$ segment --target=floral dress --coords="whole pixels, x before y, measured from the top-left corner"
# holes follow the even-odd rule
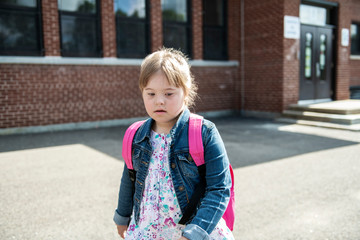
[[[145,181],[145,187],[142,200],[140,207],[140,218],[137,225],[133,217],[127,230],[126,240],[154,239],[163,240],[175,240],[181,237],[181,233],[185,226],[177,224],[180,220],[182,216],[181,210],[177,199],[172,180],[169,167],[168,153],[171,140],[170,134],[159,134],[153,131],[151,132],[151,144],[153,149],[152,156],[150,160],[148,174]],[[225,222],[222,218],[219,223],[209,237],[213,240],[230,239],[234,239],[234,238],[231,232],[227,227]]]

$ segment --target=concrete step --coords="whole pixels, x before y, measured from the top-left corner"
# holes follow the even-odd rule
[[[348,125],[332,123],[327,122],[313,121],[307,120],[303,120],[288,118],[280,118],[276,119],[277,122],[295,124],[299,124],[301,125],[312,126],[328,128],[344,130],[356,131],[360,131],[360,124],[356,124]]]
[[[285,110],[283,113],[283,117],[301,120],[317,121],[324,122],[340,124],[349,125],[356,124],[360,124],[360,114],[336,114],[317,112],[310,111],[290,110]]]
[[[355,114],[360,114],[360,100],[343,100],[339,101],[335,101],[322,103],[303,105],[294,104],[289,106],[288,110],[299,111],[305,111],[316,112],[334,114],[340,114],[344,115]]]

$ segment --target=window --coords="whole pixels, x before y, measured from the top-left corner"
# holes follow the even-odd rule
[[[116,30],[117,52],[117,57],[132,58],[142,58],[146,56],[149,52],[149,33],[148,35],[149,28],[148,23],[149,21],[148,16],[147,5],[147,0],[115,0],[114,5],[116,20]]]
[[[188,56],[191,57],[191,47],[190,22],[191,24],[189,11],[190,1],[186,0],[161,0],[162,6],[163,30],[163,42],[165,47],[169,47],[180,50]]]
[[[352,23],[351,26],[351,55],[360,55],[360,23]]]
[[[300,6],[300,20],[302,24],[308,24],[312,25],[325,26],[328,22],[328,18],[329,14],[327,9],[323,7],[314,6],[302,4]]]
[[[59,15],[60,21],[61,49],[62,56],[75,57],[102,57],[101,46],[100,17],[98,0],[58,0]]]
[[[313,37],[312,33],[307,32],[305,36],[306,36],[305,45],[305,70],[304,68],[305,74],[305,78],[310,79],[312,76],[312,68],[311,70],[312,64],[312,57],[313,41]]]
[[[204,11],[203,18],[203,23],[204,59],[211,60],[227,60],[227,41],[226,6],[226,0],[203,0],[203,7]]]
[[[320,37],[320,41],[319,64],[319,68],[320,74],[319,76],[321,80],[326,80],[326,63],[327,47],[326,42],[327,44],[327,37],[325,34],[321,34]]]
[[[43,55],[43,44],[41,26],[41,21],[40,0],[2,0],[0,3],[0,55],[12,55],[35,56],[39,56]]]

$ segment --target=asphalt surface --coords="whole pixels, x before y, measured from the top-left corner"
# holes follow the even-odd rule
[[[298,239],[315,240],[360,240],[360,132],[356,132],[277,123],[273,121],[234,117],[219,119],[212,119],[216,124],[225,143],[230,160],[234,168],[236,196],[236,219],[234,233],[236,239],[257,240],[294,240]],[[39,240],[63,239],[86,240],[119,239],[112,219],[117,200],[119,183],[124,163],[121,158],[121,140],[126,127],[113,127],[100,129],[6,136],[0,136],[0,239]]]

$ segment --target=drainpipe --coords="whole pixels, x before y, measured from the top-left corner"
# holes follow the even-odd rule
[[[241,90],[240,92],[241,96],[241,109],[240,111],[241,115],[244,115],[245,99],[245,52],[244,54],[245,48],[245,40],[244,19],[245,21],[244,14],[244,1],[246,0],[241,0],[241,60],[240,64],[241,68],[241,80],[240,78]]]

